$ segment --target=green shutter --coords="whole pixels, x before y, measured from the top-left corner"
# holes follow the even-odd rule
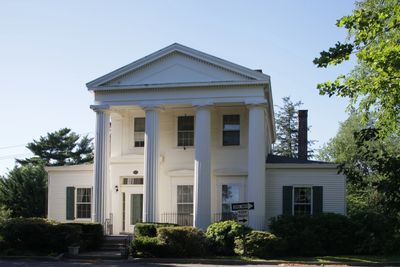
[[[292,197],[293,187],[291,186],[283,186],[283,198],[282,207],[283,209],[282,214],[286,216],[291,216],[292,214]]]
[[[75,218],[74,214],[75,212],[75,188],[73,187],[67,187],[66,190],[66,219],[69,220],[74,220]]]
[[[323,211],[323,187],[321,186],[313,186],[313,215],[317,215],[322,213]]]

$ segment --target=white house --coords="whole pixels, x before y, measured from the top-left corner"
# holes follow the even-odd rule
[[[337,173],[336,165],[302,159],[285,158],[271,155],[271,146],[275,140],[275,126],[270,77],[259,70],[252,70],[176,43],[88,83],[87,87],[94,95],[94,103],[91,107],[96,113],[95,164],[46,168],[49,175],[48,218],[63,222],[92,221],[104,224],[109,235],[131,232],[135,223],[142,221],[149,222],[169,222],[194,226],[204,229],[212,222],[235,217],[230,210],[230,202],[255,202],[255,208],[249,212],[249,225],[258,229],[265,229],[270,218],[282,214],[310,214],[322,212],[345,213],[345,178]]]

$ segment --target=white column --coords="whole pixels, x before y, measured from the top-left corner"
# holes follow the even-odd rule
[[[265,105],[259,104],[261,105],[249,105],[249,119],[248,150],[248,169],[247,192],[247,200],[255,203],[255,209],[249,211],[249,226],[255,229],[265,229],[265,183],[266,145],[265,116]]]
[[[108,109],[108,106],[90,106],[96,113],[96,127],[95,144],[94,167],[93,199],[92,220],[98,223],[104,224],[106,215],[105,212],[106,191],[108,167],[107,165],[109,142],[109,127],[110,119],[109,115],[104,111]]]
[[[210,116],[210,106],[199,106],[196,111],[195,126],[195,155],[194,178],[194,215],[193,226],[205,230],[211,222],[211,176],[210,159],[211,155],[210,150],[211,135]]]
[[[158,108],[153,107],[145,109],[145,137],[144,160],[144,187],[143,210],[143,222],[157,222],[157,187],[158,169],[159,161],[158,163],[159,155],[158,149],[159,145],[159,113]]]

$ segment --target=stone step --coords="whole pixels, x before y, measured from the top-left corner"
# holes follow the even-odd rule
[[[124,247],[124,245],[103,245],[98,249],[101,251],[120,251],[121,247]]]

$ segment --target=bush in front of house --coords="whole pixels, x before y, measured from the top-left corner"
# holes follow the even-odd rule
[[[135,237],[142,236],[152,237],[156,237],[157,235],[157,229],[163,227],[174,227],[179,225],[168,223],[136,223],[134,229],[134,233]]]
[[[189,226],[179,226],[177,227],[163,227],[158,229],[157,237],[160,243],[164,246],[167,251],[167,255],[171,257],[195,257],[204,256],[208,254],[208,243],[206,238],[204,232],[196,228]]]
[[[160,243],[158,237],[140,236],[135,236],[130,245],[130,249],[132,256],[137,257],[163,257],[165,254],[166,250],[163,244]]]
[[[100,245],[103,237],[103,228],[100,224],[70,223],[58,223],[54,221],[49,221],[43,218],[11,218],[1,224],[0,231],[1,240],[0,245],[4,254],[33,253],[45,254],[48,253],[59,253],[67,251],[68,246],[79,244],[82,250],[89,249],[94,249]]]
[[[355,254],[400,254],[400,235],[397,221],[379,213],[373,212],[361,212],[351,216],[350,218],[355,225]]]
[[[140,231],[138,236],[135,230],[135,236],[131,243],[130,248],[131,252],[134,257],[195,257],[207,255],[208,251],[208,243],[204,233],[200,230],[193,227],[185,226],[173,226],[169,225],[166,227],[157,227],[157,236],[153,237],[153,230],[147,231],[147,230],[152,228],[145,228],[146,231]]]
[[[243,238],[251,229],[231,220],[232,221],[225,221],[217,222],[212,224],[207,228],[206,235],[210,243],[210,247],[213,252],[217,255],[234,255],[235,242],[235,238]]]
[[[248,256],[252,257],[265,258],[282,255],[286,247],[286,245],[284,241],[273,234],[263,231],[257,231],[253,230],[245,235],[244,238],[237,238],[235,241],[235,253],[239,255]]]
[[[281,216],[271,219],[270,232],[281,238],[286,242],[287,246],[285,254],[289,255],[304,256],[329,255],[348,254],[352,254],[354,250],[354,236],[355,226],[349,218],[343,215],[335,214],[323,214],[315,216]]]
[[[72,244],[79,243],[82,229],[79,226],[65,225],[55,223],[42,218],[12,218],[3,223],[0,234],[3,238],[3,246],[6,246],[9,251],[16,250],[39,252],[47,253],[54,252],[61,252],[66,251],[67,247]]]
[[[93,223],[68,223],[59,225],[68,225],[77,226],[81,228],[81,232],[79,245],[81,250],[94,250],[99,248],[103,241],[104,233],[103,227],[101,224]]]

